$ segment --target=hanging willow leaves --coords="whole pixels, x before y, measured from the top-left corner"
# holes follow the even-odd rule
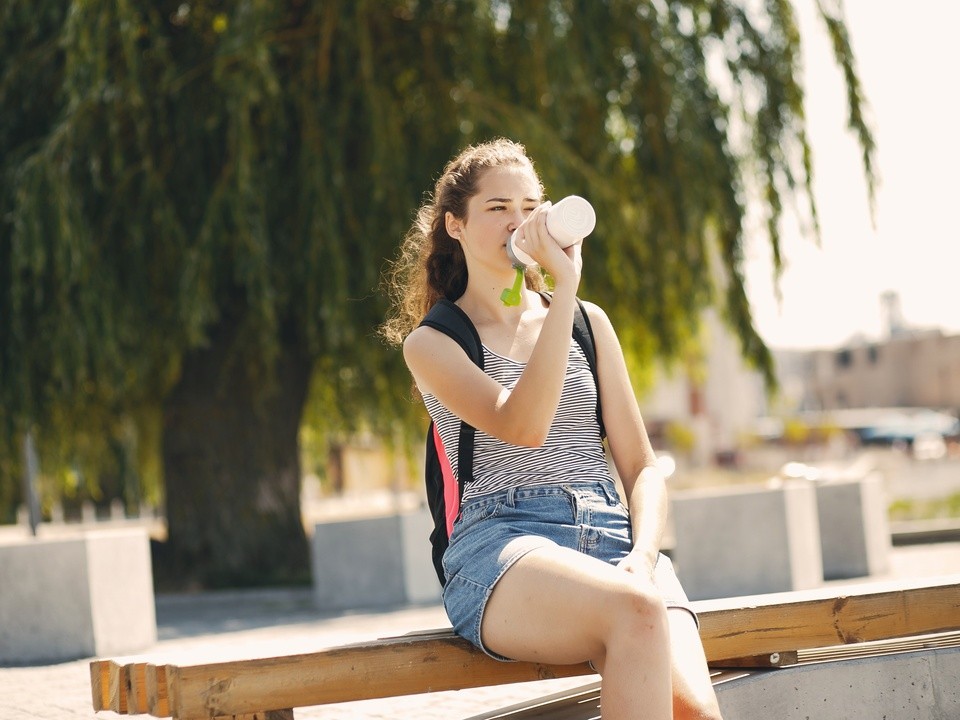
[[[805,206],[816,231],[809,148],[805,134],[796,19],[790,2],[502,0],[242,0],[9,0],[0,7],[0,419],[0,507],[16,496],[17,437],[34,427],[46,465],[97,469],[99,451],[129,436],[131,422],[163,443],[138,442],[141,464],[163,457],[171,546],[206,582],[230,583],[294,576],[306,561],[302,533],[284,528],[298,524],[296,433],[303,419],[332,431],[365,426],[392,436],[398,423],[420,428],[399,353],[376,339],[386,308],[378,283],[416,209],[446,160],[466,143],[504,134],[527,145],[553,199],[575,191],[594,201],[600,221],[589,245],[581,294],[606,307],[636,368],[680,354],[694,338],[704,308],[718,307],[741,342],[745,356],[772,379],[771,357],[753,326],[742,281],[747,203],[762,206],[778,269],[782,207]],[[872,181],[875,151],[840,6],[817,3],[849,90],[849,124],[861,143],[866,177]]]

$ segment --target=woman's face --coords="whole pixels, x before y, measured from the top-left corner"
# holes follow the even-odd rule
[[[492,167],[482,172],[478,184],[478,191],[468,202],[467,217],[462,219],[453,218],[448,212],[447,223],[448,232],[460,241],[469,263],[478,262],[501,271],[513,269],[506,251],[506,244],[511,234],[542,201],[539,183],[530,167],[512,165]]]

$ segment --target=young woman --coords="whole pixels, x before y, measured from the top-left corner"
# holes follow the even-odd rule
[[[501,139],[465,149],[446,166],[430,200],[421,208],[391,275],[394,310],[382,329],[389,340],[403,344],[404,357],[431,416],[441,433],[452,468],[457,468],[455,436],[461,420],[476,428],[473,479],[464,489],[462,504],[444,558],[444,605],[455,631],[495,658],[553,663],[591,662],[602,676],[601,707],[604,718],[720,718],[694,616],[668,559],[658,551],[666,513],[665,485],[638,410],[617,336],[603,310],[585,302],[595,340],[602,415],[610,454],[625,493],[625,506],[608,467],[596,413],[596,385],[584,355],[571,333],[582,264],[580,243],[562,250],[546,231],[542,185],[522,145]],[[484,371],[474,364],[456,341],[435,329],[417,325],[441,296],[455,302],[474,323],[483,345]],[[544,285],[539,271],[528,270],[519,306],[506,306],[499,297],[516,277],[505,244],[516,229],[520,248],[535,259],[555,282],[549,302],[538,292]]]

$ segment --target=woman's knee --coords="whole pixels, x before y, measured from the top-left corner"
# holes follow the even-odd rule
[[[637,633],[645,634],[649,633],[666,637],[668,632],[667,610],[662,596],[654,586],[629,578],[614,594],[609,605],[612,621],[612,626],[616,632],[629,632],[631,637],[636,637]]]
[[[595,625],[599,646],[590,659],[592,667],[603,676],[607,657],[612,653],[617,655],[639,653],[648,654],[652,650],[666,657],[669,653],[669,627],[665,603],[655,587],[628,576],[613,587],[608,587],[597,602],[603,619],[599,624]]]

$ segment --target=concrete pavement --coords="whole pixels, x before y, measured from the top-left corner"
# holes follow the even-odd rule
[[[448,626],[442,607],[435,605],[401,607],[380,612],[325,615],[312,608],[312,590],[271,589],[157,597],[158,642],[152,649],[128,659],[185,664],[310,652],[347,643],[403,634],[411,631]],[[407,718],[457,720],[585,683],[593,678],[568,679],[297,709],[297,719],[360,720]],[[120,718],[112,712],[93,713],[88,668],[89,658],[54,665],[0,668],[0,720],[62,719],[67,720]],[[861,579],[866,582],[960,573],[960,542],[893,547],[889,575]],[[828,583],[851,585],[851,581]]]

